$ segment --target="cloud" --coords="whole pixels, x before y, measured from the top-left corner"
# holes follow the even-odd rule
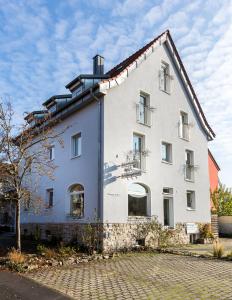
[[[222,181],[232,186],[231,172],[232,162],[232,107],[231,103],[232,61],[232,5],[231,0],[194,0],[163,0],[150,1],[140,0],[122,0],[114,2],[106,0],[70,0],[62,1],[34,0],[10,1],[0,0],[0,67],[1,71],[0,84],[1,96],[11,96],[17,109],[17,119],[26,111],[40,108],[43,101],[54,94],[69,92],[63,87],[80,73],[92,72],[92,57],[97,53],[103,54],[106,59],[106,69],[110,68],[166,29],[170,29],[189,75],[208,119],[217,134],[217,139],[209,144],[222,169]]]

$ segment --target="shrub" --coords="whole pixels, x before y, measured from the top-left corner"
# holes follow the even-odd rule
[[[73,247],[66,246],[66,247],[64,246],[60,246],[62,247],[58,248],[59,255],[63,257],[71,256],[75,254],[77,253],[75,252],[77,252],[75,248]]]
[[[99,251],[101,250],[101,246],[100,239],[102,232],[100,223],[97,220],[95,224],[85,224],[82,232],[81,239],[81,243],[82,249],[91,255],[95,251]]]
[[[213,256],[219,258],[221,258],[222,257],[224,253],[224,249],[223,244],[218,241],[216,241],[215,243],[214,241],[213,248]]]
[[[17,250],[13,248],[11,251],[9,251],[7,255],[8,259],[7,265],[10,270],[18,272],[23,272],[25,271],[23,265],[26,259],[24,254]]]
[[[39,244],[37,247],[37,251],[39,255],[40,253],[40,255],[45,257],[46,259],[50,259],[55,257],[57,256],[57,252],[54,249],[46,247],[43,245]]]
[[[232,216],[232,190],[228,188],[227,189],[225,185],[220,184],[219,188],[218,188],[212,193],[211,194],[211,198],[213,202],[214,206],[213,212],[215,212],[219,215],[217,216]]]
[[[159,249],[165,248],[171,246],[181,245],[181,239],[178,234],[180,229],[175,229],[175,233],[170,229],[163,226],[158,220],[156,216],[152,216],[151,220],[139,221],[136,225],[134,237],[137,241],[143,239],[148,242],[149,246],[153,248],[155,247]]]
[[[214,237],[211,229],[211,225],[209,224],[199,224],[199,229],[201,238],[207,239],[205,238],[213,239]]]
[[[11,264],[12,263],[17,264],[21,264],[25,262],[25,258],[24,254],[20,252],[13,248],[10,252],[9,251],[7,256]]]
[[[45,253],[46,249],[46,247],[44,245],[40,244],[38,244],[36,248],[37,252],[39,255],[43,255]]]

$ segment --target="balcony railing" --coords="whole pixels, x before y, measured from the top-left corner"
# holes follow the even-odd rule
[[[143,105],[139,103],[137,104],[136,105],[136,110],[137,122],[141,124],[148,125],[146,126],[151,126],[151,116],[152,108],[149,106],[143,106]]]
[[[194,166],[189,164],[186,164],[185,167],[185,179],[188,180],[193,181],[194,179]]]
[[[179,124],[179,134],[180,138],[182,138],[188,140],[189,140],[189,124]]]

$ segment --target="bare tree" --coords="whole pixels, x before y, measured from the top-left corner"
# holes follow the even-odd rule
[[[31,127],[26,120],[22,125],[14,125],[14,119],[15,113],[10,102],[2,102],[0,105],[0,181],[5,190],[6,194],[15,201],[16,217],[16,246],[19,251],[21,251],[20,215],[21,207],[30,201],[36,201],[35,192],[35,182],[31,179],[46,176],[52,179],[54,171],[56,167],[51,159],[49,159],[49,148],[55,140],[58,140],[62,146],[61,136],[67,128],[55,133],[54,126],[57,122],[50,114],[45,113],[42,119],[38,119]],[[37,176],[32,176],[34,172]],[[32,188],[34,185],[34,191]]]

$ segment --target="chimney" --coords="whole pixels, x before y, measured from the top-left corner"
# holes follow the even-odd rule
[[[93,57],[93,74],[96,75],[103,75],[104,73],[104,57],[101,56],[97,54],[97,55]]]

